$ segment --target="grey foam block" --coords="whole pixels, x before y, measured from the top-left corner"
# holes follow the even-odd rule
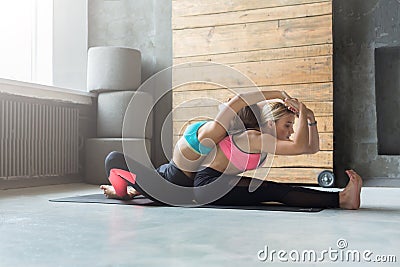
[[[87,80],[87,90],[91,92],[99,92],[117,90],[135,90],[141,85],[141,52],[135,49],[123,47],[109,47],[105,46],[103,47],[93,47],[89,48],[88,55]]]
[[[91,138],[86,141],[86,159],[85,182],[92,184],[109,184],[104,165],[105,157],[112,151],[117,151],[123,153],[123,141],[124,143],[124,147],[130,151],[129,156],[133,158],[142,164],[150,168],[153,168],[150,158],[151,145],[151,141],[147,139],[137,139],[133,138],[129,139],[124,139],[124,141],[120,138]]]
[[[117,92],[112,92],[102,93],[98,95],[97,118],[97,137],[102,138],[142,138],[151,139],[152,137],[153,121],[153,112],[151,112],[153,104],[153,99],[151,95],[143,92],[129,91],[121,91]],[[125,115],[126,117],[125,123],[123,126]]]

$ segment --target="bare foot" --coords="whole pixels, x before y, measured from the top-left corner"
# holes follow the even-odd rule
[[[346,173],[349,177],[350,179],[347,185],[343,191],[339,192],[339,198],[340,208],[346,209],[350,209],[354,210],[359,208],[360,206],[360,194],[362,181],[360,176],[353,171],[346,171]]]
[[[106,197],[111,199],[128,200],[132,199],[136,196],[141,194],[131,187],[128,187],[128,193],[126,196],[122,197],[116,194],[116,192],[112,185],[101,185],[100,188],[106,196]]]
[[[353,170],[349,170],[345,172],[350,176],[351,176],[355,177],[358,181],[359,194],[360,192],[361,194],[361,190],[363,182],[361,176],[358,174]]]

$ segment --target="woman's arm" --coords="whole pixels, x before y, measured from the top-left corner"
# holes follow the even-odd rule
[[[308,109],[308,113],[307,118],[308,122],[309,134],[309,140],[308,153],[310,154],[314,154],[318,152],[319,152],[320,148],[319,141],[319,135],[317,127],[317,123],[315,119],[314,114],[312,110]]]
[[[199,141],[206,139],[210,139],[215,144],[222,140],[226,135],[226,133],[232,120],[241,109],[247,106],[266,100],[275,99],[279,99],[284,100],[289,97],[287,93],[283,91],[258,91],[256,92],[252,92],[240,94],[236,96],[229,100],[227,104],[222,106],[214,121],[210,121],[204,125],[199,129],[198,134]]]

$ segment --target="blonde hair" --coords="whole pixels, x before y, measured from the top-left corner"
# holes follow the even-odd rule
[[[263,124],[265,124],[269,121],[277,121],[283,117],[290,114],[295,114],[287,108],[283,103],[279,102],[270,102],[263,106],[261,113],[261,120]]]

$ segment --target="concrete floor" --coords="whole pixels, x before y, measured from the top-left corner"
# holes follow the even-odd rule
[[[315,251],[317,258],[324,257],[324,263],[339,265],[355,265],[353,259],[358,260],[348,252],[354,251],[361,254],[360,266],[369,259],[373,260],[378,256],[395,256],[397,263],[371,263],[367,266],[398,266],[400,261],[400,188],[362,188],[362,208],[356,211],[338,210],[326,210],[316,213],[211,209],[204,209],[168,207],[146,207],[100,204],[58,203],[49,202],[48,199],[95,193],[100,193],[96,186],[81,184],[64,185],[0,191],[0,266],[208,266],[262,266],[281,265],[286,258],[293,265],[297,256],[303,262],[302,266],[315,266],[323,263],[308,259],[308,251]],[[277,251],[282,250],[281,261],[273,250]],[[367,253],[364,260],[362,254],[369,249],[372,254]],[[268,258],[262,261],[268,253]],[[268,252],[264,253],[267,245]]]

